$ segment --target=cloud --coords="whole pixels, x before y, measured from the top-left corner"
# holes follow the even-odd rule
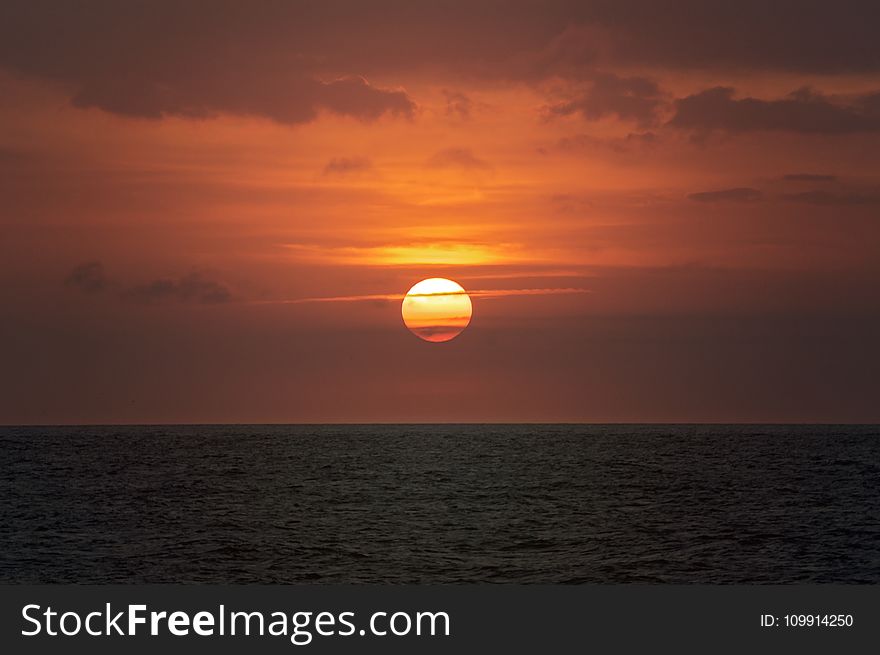
[[[149,283],[131,288],[125,295],[140,302],[154,302],[171,301],[202,304],[215,304],[229,302],[232,298],[232,293],[224,284],[208,279],[197,273],[192,273],[177,279],[159,279]]]
[[[833,4],[798,0],[777,0],[770,4],[763,0],[743,0],[733,3],[722,0],[681,0],[671,3],[658,3],[654,0],[618,0],[614,2],[583,3],[583,20],[606,27],[609,33],[610,56],[623,65],[641,65],[663,69],[744,71],[767,70],[802,73],[848,73],[880,70],[880,46],[876,26],[880,20],[880,5],[870,0],[842,0]]]
[[[720,202],[731,202],[755,201],[762,198],[762,192],[756,189],[745,187],[740,187],[721,190],[693,193],[688,195],[689,199],[694,201],[707,203]]]
[[[727,87],[715,87],[675,101],[675,114],[668,124],[674,127],[702,131],[719,130],[733,132],[762,131],[783,131],[810,134],[842,134],[880,131],[880,92],[865,94],[850,100],[849,104],[834,101],[829,97],[805,88],[800,89],[779,100],[766,100],[749,97],[738,99],[734,98],[735,89]]]
[[[322,79],[322,73],[354,72],[382,76],[442,69],[453,74],[509,80],[583,79],[601,63],[612,63],[625,69],[772,70],[809,73],[855,73],[880,71],[880,41],[876,35],[880,6],[870,0],[838,0],[831,11],[827,3],[777,0],[769,10],[765,0],[687,0],[659,5],[655,0],[625,0],[589,2],[550,0],[507,3],[404,3],[397,0],[377,0],[369,3],[335,0],[320,3],[260,2],[257,9],[240,2],[186,2],[157,0],[147,3],[90,2],[63,3],[40,0],[6,0],[0,4],[0,65],[32,75],[58,80],[78,90],[88,87],[87,97],[104,97],[114,82],[159,95],[164,84],[172,94],[188,90],[185,80],[199,87],[188,100],[205,94],[230,96],[257,87],[288,88],[291,70],[305,78]]]
[[[448,148],[435,153],[428,161],[428,166],[436,168],[453,168],[476,169],[487,169],[491,167],[487,162],[475,156],[471,150],[466,148]]]
[[[569,100],[551,105],[545,110],[549,116],[564,116],[579,113],[588,120],[596,120],[610,116],[615,116],[622,120],[631,120],[642,126],[649,126],[656,123],[658,113],[666,101],[665,96],[655,81],[642,77],[622,77],[609,73],[598,73],[593,76],[592,86],[582,93]]]
[[[361,76],[347,76],[327,82],[299,73],[279,73],[275,79],[251,78],[228,71],[221,73],[211,72],[207,78],[193,79],[170,72],[147,79],[138,79],[127,75],[118,78],[85,80],[73,95],[71,101],[73,105],[82,108],[98,108],[108,112],[126,116],[153,119],[169,116],[203,119],[222,113],[262,117],[284,124],[304,123],[315,119],[322,110],[366,121],[374,121],[386,113],[412,119],[416,105],[404,90],[378,88]]]
[[[403,90],[378,88],[370,84],[365,78],[358,76],[347,76],[328,83],[319,82],[319,90],[314,99],[314,103],[317,108],[325,108],[333,112],[369,121],[377,119],[385,113],[408,118],[412,118],[416,109],[416,104]]]
[[[445,114],[451,116],[456,116],[462,119],[469,119],[474,108],[474,101],[464,93],[445,90],[443,91],[446,101],[446,107]]]
[[[217,281],[209,279],[198,273],[192,273],[176,279],[158,279],[148,283],[134,286],[124,291],[121,296],[143,302],[175,301],[208,304],[223,303],[232,300],[232,294],[228,287]],[[91,261],[77,265],[65,279],[65,286],[91,294],[99,293],[111,286],[111,279],[106,275],[102,262]]]
[[[329,161],[324,168],[324,174],[329,175],[334,174],[343,175],[351,173],[363,172],[372,168],[372,163],[367,157],[342,157],[340,158],[334,158]]]
[[[880,204],[880,189],[872,190],[831,191],[823,190],[813,190],[797,193],[784,195],[783,199],[796,202],[800,202],[814,205],[835,206],[851,206]]]
[[[799,182],[832,182],[837,180],[837,176],[828,174],[796,173],[798,174],[787,174],[783,176],[783,180]]]
[[[567,0],[507,3],[423,3],[330,1],[306,8],[300,3],[260,3],[259,10],[237,2],[185,3],[163,0],[136,4],[107,2],[61,3],[36,0],[7,0],[0,4],[0,68],[57,83],[77,106],[133,117],[158,119],[169,116],[203,119],[225,114],[261,117],[284,124],[305,124],[326,111],[367,121],[386,115],[412,118],[417,104],[404,89],[372,84],[369,80],[425,79],[420,75],[441,73],[448,79],[519,81],[537,85],[549,81],[589,83],[586,89],[553,106],[552,112],[593,117],[613,116],[651,126],[663,101],[655,84],[643,77],[621,77],[596,70],[665,70],[780,71],[800,73],[860,73],[880,71],[880,39],[875,38],[880,9],[877,3],[841,0],[831,12],[821,3],[783,2],[771,11],[759,0],[683,2],[661,7],[649,0],[586,3]],[[474,110],[466,95],[450,91],[446,109],[463,119]]]
[[[261,117],[285,124],[306,123],[324,111],[369,122],[388,114],[411,119],[417,106],[404,89],[373,85],[361,74],[364,70],[357,57],[349,58],[346,65],[327,67],[320,65],[338,47],[313,36],[321,21],[310,24],[301,6],[264,6],[258,11],[228,2],[208,8],[201,3],[179,3],[161,0],[149,4],[125,7],[103,2],[76,7],[13,0],[0,6],[0,67],[59,83],[75,107],[96,108],[121,116],[154,119],[170,116],[203,119],[225,114]]]
[[[652,131],[630,133],[623,137],[602,138],[586,134],[577,134],[572,136],[560,138],[555,145],[555,149],[561,152],[575,154],[600,150],[609,150],[617,154],[631,153],[654,147],[659,141],[658,135]]]
[[[91,261],[76,266],[68,276],[65,281],[65,285],[70,288],[74,288],[84,292],[92,294],[103,291],[107,287],[107,282],[102,263],[95,261]]]
[[[557,295],[580,294],[591,293],[591,290],[582,288],[524,288],[522,289],[480,289],[463,292],[448,292],[429,294],[423,294],[427,296],[452,295],[458,295],[465,293],[472,298],[499,298],[519,296],[534,296]],[[316,297],[278,300],[268,300],[252,301],[252,304],[288,304],[354,302],[380,301],[385,302],[400,302],[406,294],[402,293],[368,294],[345,296]]]

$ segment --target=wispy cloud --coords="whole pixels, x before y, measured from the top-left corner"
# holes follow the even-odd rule
[[[92,261],[81,264],[74,268],[65,281],[66,286],[88,293],[96,293],[104,290],[107,285],[107,281],[102,263],[97,261]]]
[[[832,182],[837,180],[837,176],[829,174],[799,173],[785,174],[782,179],[786,181],[803,182]]]
[[[429,167],[438,168],[484,169],[491,168],[490,164],[484,160],[477,157],[469,148],[449,148],[440,151],[431,156],[427,163]]]
[[[870,205],[880,204],[880,190],[868,189],[853,189],[838,191],[813,190],[783,195],[784,200],[806,203],[814,205],[841,206]]]
[[[324,264],[330,262],[338,264],[362,264],[378,266],[443,265],[467,266],[523,262],[535,257],[518,244],[499,243],[427,241],[410,243],[352,246],[327,246],[315,244],[292,243],[285,246],[299,259]]]
[[[456,116],[465,120],[470,118],[474,106],[474,102],[469,96],[464,93],[457,91],[443,90],[446,101],[446,114],[450,116]]]
[[[371,160],[365,157],[356,156],[354,157],[343,157],[331,159],[325,166],[323,170],[324,175],[343,175],[362,172],[366,171],[372,168],[372,164]]]
[[[692,193],[688,195],[689,199],[694,201],[707,203],[718,202],[742,202],[755,201],[762,198],[762,192],[756,189],[745,187],[735,188],[711,191]]]
[[[422,296],[434,296],[457,295],[465,293],[472,298],[500,298],[516,296],[530,296],[553,295],[580,294],[591,293],[591,289],[579,288],[525,288],[523,289],[481,289],[464,292],[445,292],[430,294],[416,294]],[[293,304],[316,303],[377,301],[398,302],[402,301],[406,294],[401,292],[392,294],[370,294],[343,296],[315,297],[290,299],[266,300],[252,301],[252,304]]]
[[[192,273],[177,279],[163,278],[131,288],[125,295],[135,300],[148,303],[166,301],[188,302],[206,304],[226,303],[232,299],[232,293],[226,286],[219,282],[205,277],[198,273]]]

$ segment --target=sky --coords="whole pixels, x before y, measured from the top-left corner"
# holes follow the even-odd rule
[[[880,6],[872,2],[385,2],[55,2],[7,0],[0,8],[0,423],[563,422],[879,422],[880,411]],[[449,277],[474,294],[471,324],[451,342],[429,343],[408,332],[401,318],[401,298],[417,281]]]

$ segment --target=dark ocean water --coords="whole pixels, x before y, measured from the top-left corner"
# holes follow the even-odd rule
[[[634,582],[703,583],[880,583],[880,426],[739,426],[401,425],[397,426],[201,426],[0,428],[0,582],[71,583],[209,582],[214,583],[381,582],[404,583],[517,582],[533,583]]]

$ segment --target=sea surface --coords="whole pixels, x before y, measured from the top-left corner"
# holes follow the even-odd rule
[[[46,427],[0,427],[0,582],[27,583],[792,583],[880,583],[880,426],[548,425],[424,425],[228,426]]]

